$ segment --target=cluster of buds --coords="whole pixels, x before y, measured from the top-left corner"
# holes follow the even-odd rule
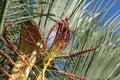
[[[55,50],[56,46],[58,48],[58,52],[57,50],[58,54],[62,52],[60,51],[64,51],[64,50],[67,46],[69,44],[70,38],[71,33],[69,27],[68,17],[66,17],[65,20],[60,21],[56,22],[56,24],[51,28],[49,33],[48,34],[47,38],[46,39],[46,43],[45,41],[46,45],[48,41],[50,35],[54,29],[54,28],[58,27],[55,38],[54,40],[51,48],[53,49],[51,50]]]

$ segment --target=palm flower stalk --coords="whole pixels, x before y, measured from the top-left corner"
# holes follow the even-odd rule
[[[16,62],[14,63],[8,55],[7,56],[5,52],[4,55],[3,53],[0,49],[1,53],[14,65],[14,67],[11,73],[12,74],[7,75],[11,78],[10,80],[12,79],[17,80],[15,79],[23,80],[27,80],[29,74],[32,69],[32,67],[35,67],[35,63],[36,57],[37,55],[41,56],[40,59],[43,62],[39,64],[43,65],[42,66],[37,78],[35,79],[38,80],[45,80],[45,74],[49,67],[53,65],[52,64],[54,61],[66,59],[77,56],[77,55],[92,51],[97,49],[100,46],[96,46],[95,48],[88,49],[80,52],[74,53],[70,55],[61,57],[58,57],[61,53],[62,55],[62,51],[64,51],[68,45],[69,45],[71,32],[69,28],[69,20],[67,16],[65,19],[66,20],[57,21],[50,30],[47,37],[45,41],[43,39],[42,34],[38,27],[38,26],[35,21],[28,21],[23,23],[24,27],[25,27],[25,31],[23,33],[22,39],[20,45],[20,49],[19,49],[8,39],[7,34],[6,34],[8,30],[7,27],[11,26],[13,24],[10,24],[4,27],[5,28],[3,33],[3,37],[7,43],[11,48],[18,56],[18,62]],[[65,75],[71,79],[73,79],[72,80],[76,78],[80,80],[87,80],[87,78],[85,78],[75,75],[71,73],[68,73],[59,69],[57,66],[53,66],[57,69],[56,70],[52,70],[50,71],[58,72]],[[51,47],[50,48],[47,46],[50,35],[55,28],[57,28],[57,30],[55,38]],[[16,68],[20,70],[22,71],[17,72],[16,69]],[[5,72],[2,68],[0,69],[4,72]],[[56,59],[57,56],[58,58]],[[16,71],[17,73],[15,73]]]

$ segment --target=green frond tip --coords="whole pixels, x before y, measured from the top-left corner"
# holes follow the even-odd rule
[[[3,27],[6,14],[7,9],[10,2],[9,0],[5,0],[2,2],[1,0],[2,7],[1,5],[2,9],[1,7],[0,18],[0,34],[1,36],[2,32]]]

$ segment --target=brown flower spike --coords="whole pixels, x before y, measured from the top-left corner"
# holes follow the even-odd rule
[[[52,64],[52,62],[61,60],[66,59],[77,56],[77,55],[92,51],[97,49],[100,46],[95,46],[97,47],[93,48],[79,52],[72,54],[71,54],[67,56],[60,57],[57,59],[55,59],[58,55],[62,53],[62,51],[64,51],[68,45],[70,40],[70,36],[71,34],[69,26],[69,20],[67,16],[65,19],[66,20],[63,20],[56,22],[50,30],[47,37],[45,41],[44,40],[42,36],[42,34],[38,27],[38,26],[35,21],[28,21],[24,23],[23,24],[25,28],[26,32],[25,35],[27,35],[27,37],[23,36],[22,38],[23,38],[22,40],[30,45],[32,45],[31,49],[34,48],[35,48],[35,51],[36,49],[38,54],[35,54],[40,56],[40,60],[42,60],[41,66],[42,65],[43,65],[42,69],[38,76],[36,80],[45,80],[45,72],[47,71],[48,67],[50,67]],[[4,38],[7,43],[11,48],[21,59],[26,65],[26,66],[30,65],[26,62],[30,61],[28,56],[18,49],[17,48],[8,38],[6,32],[8,31],[7,28],[9,26],[11,26],[11,24],[6,26],[5,27],[3,35]],[[87,80],[87,78],[85,78],[69,73],[65,72],[61,70],[55,66],[57,70],[52,70],[50,71],[55,71],[65,75],[71,79],[74,80],[76,78],[80,80]],[[49,37],[50,37],[50,35],[54,29],[56,29],[57,27],[57,30],[55,38],[51,47],[50,48],[47,46]],[[7,56],[9,55],[4,55],[7,53],[1,52],[0,53],[2,53],[15,67],[15,63],[10,59],[11,58]],[[5,71],[1,69],[4,73]],[[22,44],[23,46],[25,45],[23,44]],[[8,75],[9,77],[11,76],[9,75]],[[37,43],[39,42],[40,44]]]

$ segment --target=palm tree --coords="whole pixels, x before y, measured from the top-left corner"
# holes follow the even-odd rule
[[[86,3],[86,0],[28,0],[1,0],[0,3],[0,39],[0,48],[1,46],[0,53],[1,53],[0,58],[0,71],[3,73],[0,73],[0,80],[8,79],[11,80],[67,80],[71,79],[76,80],[74,79],[85,80],[120,80],[120,69],[119,38],[120,34],[115,32],[120,28],[120,15],[118,11],[111,17],[105,22],[104,19],[108,12],[113,6],[117,1],[117,0],[109,0],[107,4],[101,10],[101,7],[105,0],[99,1],[97,0]],[[51,45],[47,45],[49,41]],[[52,37],[50,36],[55,35]],[[111,2],[112,1],[112,5]]]

